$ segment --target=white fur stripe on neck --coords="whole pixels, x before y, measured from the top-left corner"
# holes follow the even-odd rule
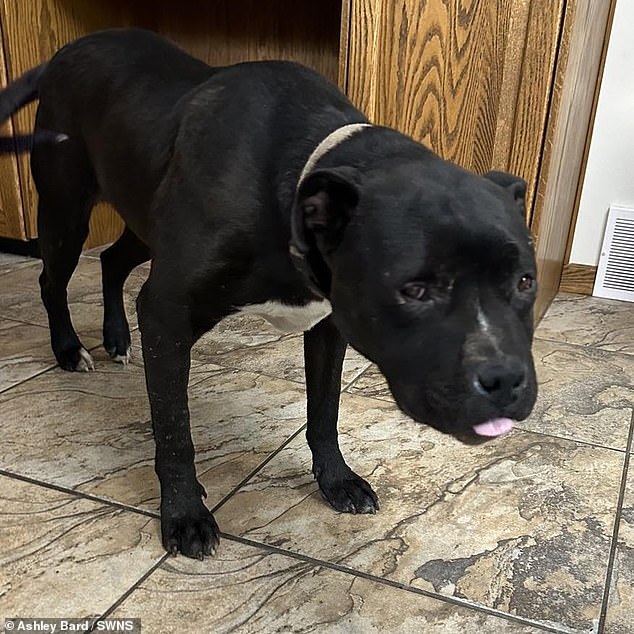
[[[371,127],[372,124],[366,123],[353,123],[342,126],[331,133],[318,145],[310,156],[301,174],[298,184],[298,188],[306,177],[313,169],[318,161],[327,153],[338,145],[364,128]]]

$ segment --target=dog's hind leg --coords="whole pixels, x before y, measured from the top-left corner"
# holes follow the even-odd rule
[[[82,345],[74,329],[68,307],[67,286],[77,264],[88,231],[90,214],[97,190],[96,182],[88,158],[82,148],[75,141],[67,141],[56,146],[40,146],[34,148],[31,159],[32,171],[39,195],[38,214],[38,240],[43,263],[43,270],[40,276],[41,295],[48,315],[52,349],[61,368],[71,371],[87,371],[94,368],[90,354]]]
[[[103,339],[105,349],[116,362],[126,364],[129,360],[131,343],[129,325],[126,316],[123,299],[123,285],[132,269],[150,259],[149,249],[127,226],[121,237],[100,255],[102,271],[102,278],[104,305]]]

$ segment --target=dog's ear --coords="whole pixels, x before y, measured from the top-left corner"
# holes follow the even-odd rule
[[[341,167],[314,171],[301,182],[297,191],[291,217],[291,235],[290,252],[296,267],[306,275],[314,290],[325,297],[329,295],[331,277],[327,259],[339,244],[345,227],[358,203],[357,172],[353,168]]]
[[[527,187],[527,183],[521,178],[509,173],[500,171],[490,171],[483,176],[509,191],[522,215],[525,219],[526,215],[526,207],[525,200]]]

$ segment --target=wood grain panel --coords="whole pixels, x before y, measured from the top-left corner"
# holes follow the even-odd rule
[[[255,0],[185,0],[181,3],[170,0],[41,0],[1,0],[0,9],[8,58],[7,62],[9,79],[15,78],[31,67],[50,57],[54,51],[72,39],[92,31],[115,26],[139,26],[163,33],[194,55],[214,65],[228,64],[249,59],[288,59],[301,62],[316,69],[336,82],[339,71],[339,40],[341,32],[341,0],[316,0],[298,3],[281,0],[270,0],[265,3]],[[27,237],[35,236],[35,193],[28,166],[28,158],[23,157],[19,165],[27,222]],[[112,239],[120,228],[120,222],[102,210],[92,224],[91,245]],[[20,112],[13,118],[17,128],[25,132],[32,128],[34,111],[33,107]]]
[[[519,1],[514,3],[512,7],[508,27],[506,51],[502,76],[501,91],[492,155],[492,164],[500,169],[506,169],[512,162],[512,148],[515,126],[518,95],[522,86],[522,67],[527,53],[526,48],[530,17],[530,6],[528,2]]]
[[[376,122],[398,128],[426,144],[443,157],[479,172],[495,168],[511,171],[524,177],[529,183],[529,209],[536,183],[554,66],[563,0],[545,3],[526,0],[496,0],[489,2],[470,0],[356,0],[353,4],[350,44],[349,96]]]
[[[429,145],[442,156],[472,169],[487,169],[491,164],[496,115],[499,108],[506,38],[499,35],[509,30],[511,3],[430,0],[421,6],[420,0],[406,0],[402,2],[387,2],[385,19],[379,42],[383,60],[377,87],[377,119],[382,123],[400,128]]]
[[[342,0],[339,51],[338,87],[342,90],[347,91],[348,76],[349,46],[352,0]]]
[[[22,202],[20,193],[17,160],[13,154],[1,154],[0,159],[0,236],[15,239],[26,239],[26,230],[23,218]],[[7,81],[6,66],[3,47],[0,47],[0,82],[5,86]],[[11,120],[0,127],[0,136],[13,136],[13,126]]]
[[[532,221],[533,206],[551,97],[554,74],[558,50],[558,39],[560,34],[565,4],[563,0],[554,0],[550,2],[534,1],[530,3],[525,39],[523,43],[523,56],[513,115],[513,131],[507,157],[495,156],[492,162],[492,166],[523,176],[529,184],[527,199],[528,221],[535,232],[536,228]],[[519,7],[517,2],[512,11],[517,18]]]
[[[540,289],[536,310],[537,319],[541,317],[559,288],[567,239],[579,181],[596,86],[612,3],[592,0],[568,0],[563,32],[557,66],[535,205],[533,224],[537,240],[538,278]]]
[[[380,32],[385,4],[384,0],[377,0],[373,2],[366,0],[352,0],[348,49],[347,94],[356,106],[372,121],[379,123],[376,116],[376,90],[377,75],[379,68],[377,38]]]

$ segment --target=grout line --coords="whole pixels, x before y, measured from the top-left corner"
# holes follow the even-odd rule
[[[9,316],[5,314],[0,314],[0,320],[12,321],[17,322],[24,325],[35,326],[46,329],[48,330],[48,326],[41,323],[38,323],[34,321],[30,321],[18,318],[14,316]]]
[[[354,376],[354,378],[349,381],[346,386],[341,389],[341,393],[345,392],[349,394],[352,393],[347,391],[369,370],[372,365],[373,364],[366,359],[367,365]]]
[[[20,318],[13,316],[0,315],[0,319],[4,322],[11,322],[16,323],[22,325],[27,325],[34,326],[50,331],[47,325],[37,324],[33,322],[26,321]]]
[[[271,461],[295,439],[300,433],[306,429],[306,424],[304,424],[292,434],[262,462],[257,466],[237,485],[216,504],[210,509],[213,514],[245,485],[252,478]]]
[[[624,453],[628,450],[625,448],[621,449],[605,445],[590,442],[590,441],[548,433],[529,429],[522,427],[521,423],[514,425],[514,428],[524,433],[528,433],[555,439],[562,440],[593,448],[596,448],[610,451],[618,453]]]
[[[601,610],[597,632],[600,634],[604,631],[609,604],[611,585],[616,557],[618,550],[618,542],[623,506],[626,492],[631,453],[634,448],[634,413],[632,416],[627,446],[624,461],[616,513],[615,515],[613,532],[603,594]]]
[[[41,259],[31,258],[34,260],[31,262],[16,263],[16,265],[14,268],[7,270],[0,270],[0,276],[9,275],[25,268],[29,268],[42,263]]]
[[[48,489],[68,494],[97,503],[110,506],[118,509],[136,513],[154,519],[160,518],[158,511],[152,511],[112,500],[99,497],[93,494],[56,484],[43,481],[24,475],[11,472],[0,468],[0,475],[11,479],[15,479]]]
[[[547,632],[561,633],[571,631],[566,628],[559,628],[547,625],[543,623],[520,617],[464,599],[429,591],[351,568],[344,565],[321,560],[282,548],[259,542],[246,538],[221,532],[221,537],[230,541],[257,548],[276,554],[299,560],[317,567],[321,567],[378,583],[436,600],[447,603],[523,625],[529,625]]]
[[[39,377],[53,369],[58,366],[56,363],[50,365],[43,369],[37,371],[33,374],[21,380],[14,384],[4,388],[0,388],[0,395],[11,390],[20,386],[34,379]]]
[[[171,555],[167,552],[153,565],[127,590],[108,608],[97,618],[93,622],[89,630],[94,632],[98,622],[109,617],[127,598],[167,560]]]

